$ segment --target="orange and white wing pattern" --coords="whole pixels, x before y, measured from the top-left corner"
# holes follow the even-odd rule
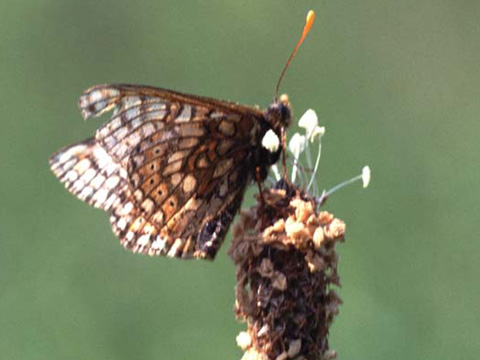
[[[255,169],[254,153],[259,141],[259,126],[265,122],[261,110],[223,101],[183,94],[157,88],[133,85],[101,85],[86,90],[78,102],[84,118],[98,116],[113,109],[112,118],[97,131],[95,137],[61,150],[51,157],[50,164],[53,171],[70,192],[91,205],[109,212],[112,229],[126,248],[134,252],[185,258],[214,258],[241,203],[246,186],[252,180]]]

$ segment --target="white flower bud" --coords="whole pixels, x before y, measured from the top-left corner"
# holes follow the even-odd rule
[[[298,134],[300,133],[295,133],[290,140],[289,145],[288,144],[289,149],[294,155],[297,160],[299,155],[305,149],[305,145],[306,141],[305,136]]]
[[[298,125],[306,130],[306,136],[309,141],[313,142],[318,135],[322,136],[322,129],[318,125],[318,119],[317,115],[315,111],[310,109],[303,114],[298,123]],[[325,130],[323,127],[323,132]]]
[[[318,126],[318,118],[316,112],[312,109],[308,109],[302,116],[299,120],[298,125],[308,131],[308,129],[312,129],[316,126]]]
[[[368,187],[370,180],[371,176],[371,172],[369,166],[364,166],[362,170],[362,176],[363,188],[364,188]]]

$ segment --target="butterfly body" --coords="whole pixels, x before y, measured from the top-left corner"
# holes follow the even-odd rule
[[[84,118],[95,117],[113,109],[112,117],[96,131],[95,137],[62,149],[51,157],[50,164],[54,173],[69,191],[84,201],[109,213],[113,231],[127,249],[139,253],[187,258],[214,258],[242,201],[247,185],[256,179],[259,172],[264,180],[269,166],[278,160],[283,146],[272,152],[261,145],[264,135],[271,129],[279,138],[290,121],[290,109],[288,102],[274,102],[266,111],[225,101],[185,94],[153,87],[133,85],[99,85],[86,90],[79,99],[79,106]]]

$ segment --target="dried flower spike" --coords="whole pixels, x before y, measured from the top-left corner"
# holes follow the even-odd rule
[[[275,188],[265,189],[263,193],[265,204],[242,212],[240,221],[234,227],[234,237],[229,253],[237,267],[236,306],[236,316],[247,322],[247,334],[243,333],[239,344],[245,352],[243,359],[285,360],[290,359],[326,359],[332,356],[333,352],[329,350],[328,339],[329,327],[341,301],[336,293],[331,289],[331,285],[339,285],[339,278],[336,271],[338,257],[335,251],[335,244],[344,239],[345,224],[326,211],[316,212],[314,199],[308,197],[293,185],[288,185],[283,181],[279,181]]]

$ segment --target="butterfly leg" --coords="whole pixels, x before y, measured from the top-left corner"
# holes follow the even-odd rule
[[[286,140],[286,132],[284,127],[282,127],[281,130],[282,151],[282,165],[283,169],[284,177],[285,180],[288,185],[292,185],[288,177],[288,175],[286,165],[286,145],[287,147]]]
[[[262,168],[260,167],[256,167],[256,181],[258,186],[260,198],[260,205],[262,208],[265,204],[265,200],[263,195],[262,182]]]

